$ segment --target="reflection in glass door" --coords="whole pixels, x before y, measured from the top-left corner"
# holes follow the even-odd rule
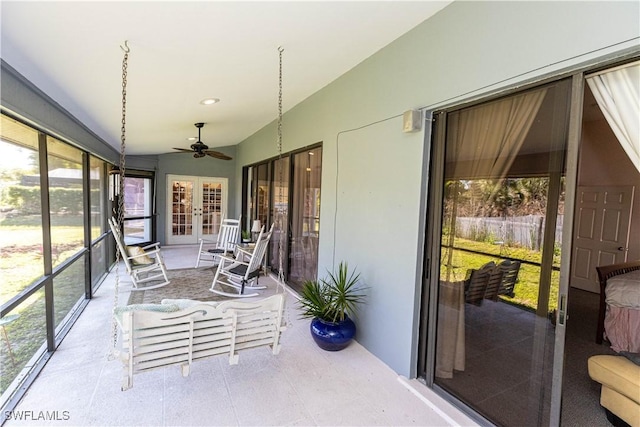
[[[259,220],[262,225],[269,224],[270,179],[269,174],[269,164],[265,163],[255,167],[253,176],[254,182],[253,190],[254,190],[253,198],[254,204],[251,218],[254,220]],[[249,229],[252,223],[248,223],[247,229]]]
[[[290,233],[291,237],[289,259],[289,282],[295,285],[300,285],[305,281],[317,278],[318,251],[320,216],[320,200],[322,157],[322,148],[318,147],[295,154],[293,158],[292,196],[290,226]]]
[[[272,220],[274,224],[274,229],[270,245],[269,264],[273,270],[277,272],[282,266],[284,277],[288,276],[288,250],[289,210],[289,199],[290,157],[284,157],[275,161],[274,160],[273,189]]]
[[[554,352],[561,238],[564,203],[565,163],[570,82],[563,81],[492,101],[440,115],[436,127],[438,139],[434,153],[434,162],[439,162],[440,178],[440,200],[431,200],[440,210],[433,213],[431,245],[438,246],[432,253],[440,262],[432,265],[437,273],[430,283],[437,288],[434,383],[456,397],[495,424],[525,426],[548,425],[551,421],[551,389],[554,378]]]

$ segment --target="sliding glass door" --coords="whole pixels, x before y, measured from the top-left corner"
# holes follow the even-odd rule
[[[277,272],[281,267],[286,281],[293,286],[299,286],[306,281],[317,278],[319,232],[320,228],[321,175],[322,169],[322,146],[313,146],[294,152],[285,154],[278,158],[245,168],[244,176],[247,181],[243,186],[245,193],[243,197],[243,212],[247,213],[245,224],[252,224],[256,218],[267,228],[274,224],[273,233],[269,248],[268,263],[272,270]]]
[[[320,147],[295,154],[293,158],[293,177],[292,182],[293,190],[290,231],[291,235],[290,252],[289,280],[292,284],[301,286],[304,281],[317,278],[317,259],[319,235],[321,175],[322,159],[322,148]]]
[[[565,198],[571,81],[565,80],[484,103],[438,114],[432,162],[430,201],[430,248],[426,269],[433,272],[428,282],[434,301],[431,306],[435,334],[431,336],[431,374],[424,374],[435,384],[496,424],[525,426],[548,425],[556,416],[551,412],[552,385],[558,386],[562,362],[565,299],[558,300],[560,281],[560,258],[568,259],[569,253],[563,254],[562,239]]]

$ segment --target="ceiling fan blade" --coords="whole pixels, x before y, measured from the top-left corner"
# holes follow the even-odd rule
[[[223,160],[232,160],[232,157],[230,157],[220,152],[211,150],[206,150],[203,152],[212,157]]]
[[[175,147],[172,149],[177,150],[183,152],[187,152],[191,153],[194,151],[190,149],[178,148]]]

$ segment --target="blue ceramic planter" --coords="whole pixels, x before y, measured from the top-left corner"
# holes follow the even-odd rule
[[[316,317],[311,321],[310,328],[312,336],[317,345],[321,348],[328,351],[338,351],[344,349],[348,345],[355,335],[356,327],[353,321],[346,316],[344,321],[335,323],[331,322],[327,322]]]

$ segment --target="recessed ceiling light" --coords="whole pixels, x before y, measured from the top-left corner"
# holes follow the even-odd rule
[[[211,105],[220,102],[220,99],[216,98],[205,98],[207,99],[203,99],[200,103],[204,105]]]

